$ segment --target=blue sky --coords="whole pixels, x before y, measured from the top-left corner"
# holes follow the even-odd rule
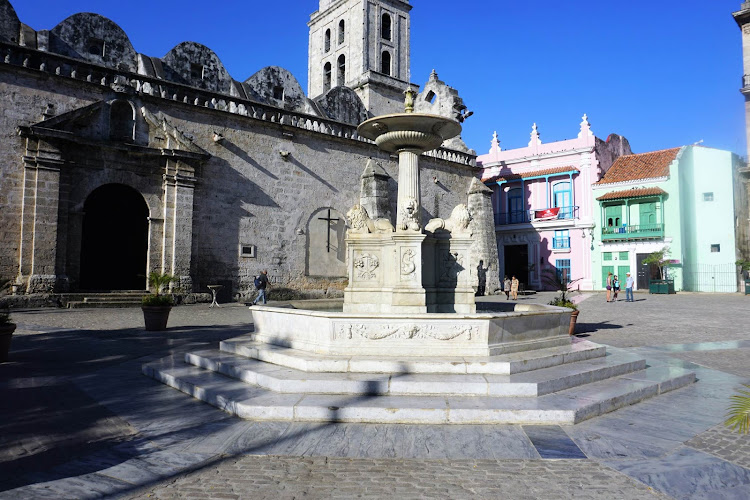
[[[610,2],[603,0],[536,0],[532,2],[509,0],[450,2],[443,0],[412,0],[412,82],[423,84],[434,67],[443,81],[456,88],[474,114],[465,124],[463,138],[481,154],[487,152],[493,130],[497,130],[504,149],[526,146],[533,121],[537,123],[544,143],[575,137],[583,113],[587,113],[595,135],[605,138],[611,131],[626,136],[637,153],[705,141],[704,145],[746,154],[743,98],[738,91],[743,73],[740,31],[730,14],[740,8],[741,0],[707,0]],[[192,40],[213,48],[234,78],[242,81],[264,66],[277,65],[289,69],[306,89],[307,71],[307,20],[318,5],[317,0],[284,0],[273,2],[254,0],[224,0],[213,2],[190,0],[163,0],[141,3],[94,0],[10,0],[22,21],[37,30],[49,29],[75,12],[95,12],[111,19],[124,29],[138,52],[160,57],[181,41]]]

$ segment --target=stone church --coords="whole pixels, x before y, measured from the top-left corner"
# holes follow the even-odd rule
[[[347,272],[344,243],[347,210],[357,203],[367,208],[371,217],[393,217],[396,201],[397,161],[357,134],[356,126],[370,116],[403,111],[404,91],[408,85],[411,5],[406,0],[321,0],[309,23],[309,62],[307,95],[291,73],[279,67],[265,67],[243,81],[234,80],[212,49],[193,42],[181,42],[161,58],[138,53],[121,27],[99,14],[75,14],[49,30],[35,30],[19,20],[9,0],[0,0],[0,135],[0,280],[10,280],[15,295],[88,291],[145,290],[148,271],[170,272],[180,280],[173,285],[184,294],[206,292],[208,284],[222,284],[225,301],[249,293],[254,275],[267,268],[274,285],[315,294],[333,293],[343,288]],[[474,236],[472,276],[487,274],[487,290],[497,287],[497,254],[488,191],[471,180],[478,175],[474,153],[458,137],[421,158],[422,220],[449,215],[455,205],[469,202]],[[432,73],[417,99],[416,110],[447,115],[462,121],[470,114],[457,93]]]

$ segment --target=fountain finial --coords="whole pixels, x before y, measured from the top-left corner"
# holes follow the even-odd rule
[[[404,91],[405,97],[405,113],[414,113],[414,100],[418,93],[412,88],[411,84],[409,84],[405,92]]]

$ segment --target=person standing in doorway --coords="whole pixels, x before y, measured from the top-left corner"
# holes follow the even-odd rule
[[[262,302],[265,306],[266,302],[266,290],[269,286],[268,275],[267,277],[268,271],[264,269],[259,276],[255,279],[255,285],[258,291],[258,295],[252,303],[252,305],[255,305],[262,300]]]
[[[634,302],[633,290],[634,284],[634,280],[629,272],[625,274],[627,277],[625,286],[626,290],[626,302]]]
[[[506,300],[510,298],[511,286],[511,281],[508,277],[507,274],[504,278],[503,287],[503,291],[505,292],[506,296]]]
[[[512,276],[511,285],[511,294],[512,300],[517,300],[519,288],[519,281],[516,277],[515,275]]]
[[[609,272],[606,281],[606,298],[607,302],[611,302],[612,280],[612,276],[613,276],[612,272]]]

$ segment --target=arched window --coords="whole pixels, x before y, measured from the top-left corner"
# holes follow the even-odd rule
[[[338,59],[338,63],[337,84],[339,86],[345,86],[345,78],[346,64],[344,55],[340,55]]]
[[[345,35],[345,22],[344,20],[340,20],[338,27],[338,44],[340,44],[344,43]]]
[[[391,76],[391,69],[392,65],[391,60],[391,54],[387,51],[383,51],[381,59],[381,73]]]
[[[390,15],[386,13],[382,13],[381,24],[381,37],[386,40],[391,40],[392,36],[392,24]]]
[[[324,50],[325,52],[329,52],[331,47],[331,33],[330,29],[325,30],[324,41]]]
[[[331,89],[332,70],[330,61],[324,64],[324,70],[323,81],[324,93]]]
[[[135,113],[134,109],[128,101],[120,100],[112,102],[110,109],[110,140],[125,141],[130,142],[134,140],[135,134]]]

